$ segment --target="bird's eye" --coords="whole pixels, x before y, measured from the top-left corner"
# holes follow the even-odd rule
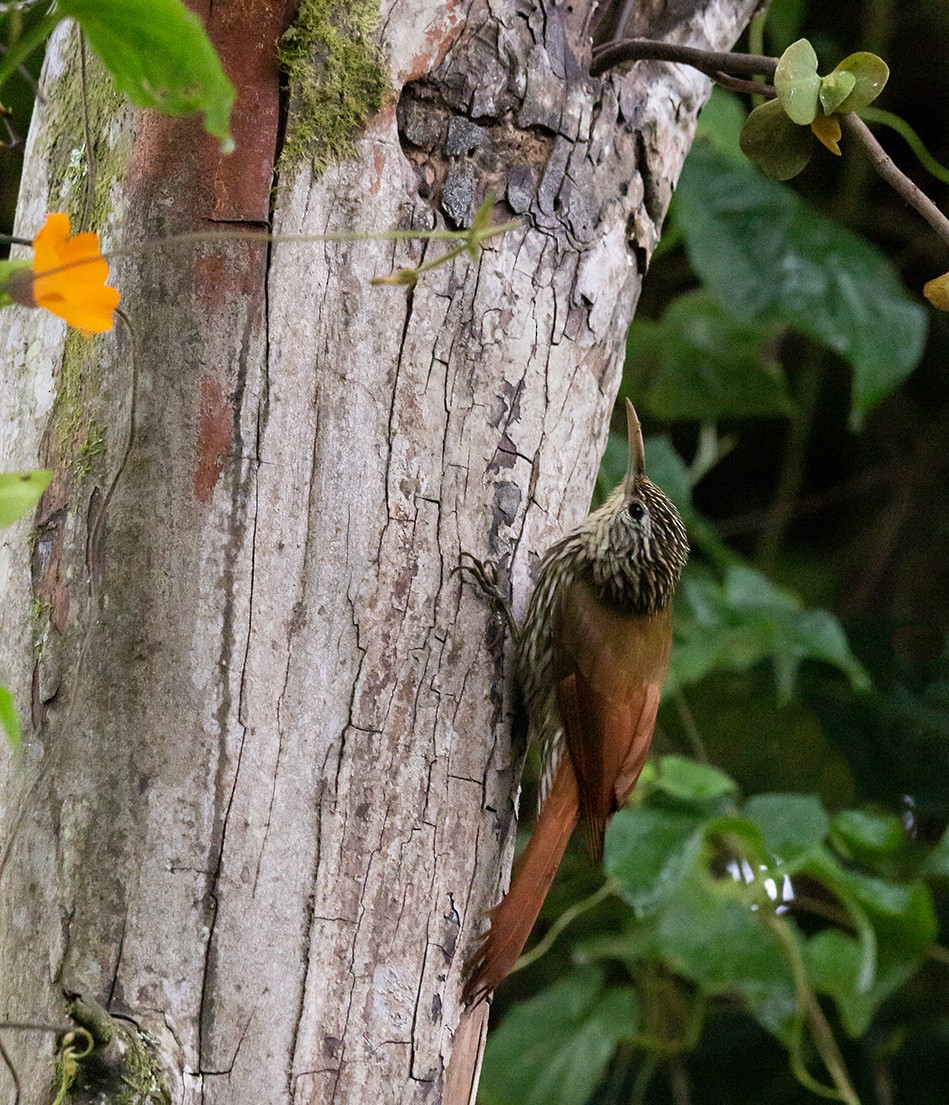
[[[645,512],[642,504],[638,502],[632,502],[627,508],[627,512],[628,516],[632,521],[637,522],[643,518]]]

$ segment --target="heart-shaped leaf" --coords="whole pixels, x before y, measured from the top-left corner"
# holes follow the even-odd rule
[[[787,180],[798,174],[808,164],[812,149],[811,134],[805,127],[794,124],[785,112],[781,102],[776,99],[762,104],[751,112],[743,125],[740,136],[740,147],[745,154],[765,175],[777,180]]]
[[[807,39],[800,39],[787,48],[779,60],[774,79],[777,96],[788,117],[798,125],[807,125],[812,122],[818,110],[821,79],[817,72],[817,55]]]
[[[847,72],[854,76],[855,84],[848,96],[835,109],[837,113],[860,111],[876,99],[888,80],[889,70],[885,62],[875,54],[862,51],[853,54],[842,60],[824,80],[828,79],[838,72]]]

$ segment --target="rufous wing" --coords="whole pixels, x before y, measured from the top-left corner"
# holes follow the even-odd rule
[[[566,734],[567,754],[560,757],[549,794],[504,899],[491,913],[491,926],[467,967],[469,972],[462,998],[467,1003],[483,1000],[511,972],[527,940],[578,820],[583,819],[592,857],[601,858],[606,824],[614,812],[626,801],[642,770],[652,737],[662,681],[667,671],[671,641],[671,614],[664,613],[648,618],[625,614],[601,603],[587,584],[578,583],[566,588],[553,622],[557,701]]]
[[[580,813],[592,859],[601,859],[606,825],[613,814],[626,801],[641,772],[652,739],[662,683],[668,667],[671,644],[671,610],[648,616],[631,614],[602,602],[590,585],[582,581],[565,588],[553,621],[556,693],[569,755],[577,780]]]

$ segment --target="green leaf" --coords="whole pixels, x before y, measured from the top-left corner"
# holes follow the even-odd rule
[[[197,16],[178,0],[59,0],[59,12],[77,20],[92,49],[98,54],[120,92],[138,107],[153,108],[171,116],[203,111],[207,132],[220,139],[222,152],[232,152],[234,145],[230,132],[230,114],[236,91],[225,75],[216,52]]]
[[[815,986],[834,996],[847,1032],[855,1037],[865,1032],[881,1002],[907,981],[918,970],[937,933],[935,910],[927,886],[919,882],[905,884],[865,876],[842,867],[827,856],[814,858],[803,870],[821,881],[840,899],[856,922],[861,936],[860,942],[822,935],[807,961]],[[869,950],[864,930],[868,927],[871,933]],[[867,970],[867,950],[873,951]]]
[[[760,910],[752,908],[752,903],[743,886],[724,879],[712,881],[703,873],[698,872],[684,883],[659,916],[655,934],[656,949],[667,965],[696,984],[708,995],[738,992],[745,996],[753,1010],[762,1003],[772,1006],[772,1032],[789,1025],[795,1009],[793,978],[779,943],[764,921]],[[784,1013],[780,1019],[774,1016],[774,1004],[779,1003]]]
[[[789,1048],[794,1045],[797,1034],[797,1027],[800,1021],[797,994],[793,985],[778,983],[770,987],[746,988],[744,995],[750,1012],[759,1024]]]
[[[807,17],[808,0],[772,0],[767,13],[766,31],[771,54],[781,54],[786,46],[799,37]]]
[[[713,766],[704,764],[675,755],[666,755],[660,761],[658,771],[653,785],[666,794],[681,801],[701,803],[713,801],[737,791],[737,784],[726,774]]]
[[[856,76],[852,73],[838,68],[831,73],[821,79],[819,95],[821,107],[825,115],[830,115],[836,111],[852,92],[856,84]]]
[[[757,417],[792,413],[793,407],[787,394],[783,371],[771,355],[779,329],[766,322],[746,321],[725,310],[708,292],[698,291],[675,297],[660,322],[634,321],[630,330],[628,365],[638,377],[649,377],[653,382],[647,394],[648,407],[658,417],[669,420],[692,419],[709,422],[732,417]]]
[[[947,828],[940,840],[926,858],[921,866],[921,872],[927,877],[945,879],[949,879],[949,828]]]
[[[657,911],[672,895],[682,880],[696,864],[702,846],[704,818],[690,812],[639,807],[620,810],[614,818],[606,834],[604,864],[607,875],[617,886],[621,895],[633,908],[639,916],[646,916]]]
[[[619,1039],[634,1035],[639,1025],[638,999],[631,988],[603,988],[604,972],[591,964],[570,973],[564,980],[513,1008],[487,1040],[478,1100],[485,1105],[584,1105],[603,1076]]]
[[[726,813],[707,822],[704,831],[705,841],[724,848],[728,854],[727,858],[744,861],[753,864],[759,862],[765,851],[762,833],[759,826],[747,817]]]
[[[885,62],[875,54],[862,51],[850,55],[838,64],[830,76],[840,72],[845,72],[854,76],[854,86],[847,98],[835,109],[839,113],[860,111],[875,100],[887,82],[889,75],[889,69]]]
[[[7,527],[36,505],[52,478],[52,472],[48,470],[35,470],[24,472],[0,473],[0,527]]]
[[[9,743],[15,752],[19,750],[21,743],[21,733],[18,714],[12,694],[4,687],[0,685],[0,722],[6,734]]]
[[[856,690],[868,686],[868,676],[851,652],[837,620],[826,610],[804,610],[798,597],[773,585],[763,575],[747,565],[735,564],[727,569],[724,584],[698,564],[687,568],[679,588],[671,673],[673,686],[697,681],[716,667],[742,671],[767,658],[774,664],[779,699],[784,703],[793,697],[796,673],[802,659],[812,659],[830,663],[843,670]]]
[[[826,837],[830,826],[830,818],[816,795],[771,793],[752,796],[745,804],[743,814],[757,824],[760,829],[765,847],[783,866],[792,866],[820,846]]]
[[[821,80],[817,73],[818,58],[810,42],[802,38],[787,48],[779,60],[774,79],[778,100],[789,118],[798,125],[810,125],[817,113]]]
[[[851,809],[843,811],[836,815],[831,825],[831,839],[839,851],[848,858],[859,861],[872,862],[894,856],[900,849],[904,841],[903,827],[899,819],[893,813]]]
[[[802,171],[809,161],[813,150],[813,137],[811,131],[792,122],[785,113],[779,101],[775,99],[767,101],[754,109],[745,121],[740,134],[740,146],[743,153],[767,176],[775,180],[784,181],[792,178]]]
[[[858,981],[861,969],[862,953],[859,942],[851,936],[839,930],[829,929],[816,934],[805,946],[804,960],[808,976],[815,990],[827,994],[835,999],[844,1017],[845,1028],[851,1036],[858,1035],[860,1031],[855,1031],[863,1020],[862,1016],[854,1017],[857,1011],[853,1000],[859,990]]]
[[[696,144],[686,162],[677,191],[677,209],[691,263],[711,292],[740,318],[780,323],[822,342],[848,360],[853,367],[853,409],[865,413],[896,388],[919,361],[926,333],[926,312],[906,295],[889,260],[872,246],[808,207],[792,191],[716,153],[704,144]]]

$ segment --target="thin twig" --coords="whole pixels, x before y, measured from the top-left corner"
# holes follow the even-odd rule
[[[690,706],[684,694],[680,689],[673,694],[679,716],[694,757],[699,762],[707,765],[711,765],[711,760],[706,749]]]
[[[652,1052],[647,1052],[636,1074],[630,1095],[631,1105],[643,1105],[646,1093],[653,1076],[658,1067],[659,1060],[656,1054]]]
[[[823,351],[813,344],[805,346],[800,369],[800,390],[797,407],[783,451],[777,485],[765,524],[759,536],[756,552],[757,565],[766,571],[772,571],[778,559],[789,523],[794,513],[803,481],[804,468],[823,381],[824,359]]]
[[[572,922],[575,918],[598,904],[614,893],[613,885],[608,882],[591,895],[567,909],[552,925],[541,941],[533,948],[518,959],[513,971],[520,971],[543,956],[550,948],[559,936]]]
[[[57,1036],[61,1036],[70,1031],[74,1030],[75,1025],[56,1025],[38,1022],[0,1022],[0,1030],[6,1031],[11,1030],[31,1031],[49,1033]]]
[[[906,477],[907,466],[902,464],[870,469],[851,479],[845,480],[822,491],[799,497],[795,502],[791,520],[828,509],[836,504],[864,494],[878,486]],[[720,537],[728,539],[741,535],[756,532],[767,523],[768,510],[757,509],[716,521],[716,527]]]
[[[774,88],[751,81],[743,82],[735,78],[763,75],[773,78],[779,60],[768,56],[703,50],[677,44],[640,39],[628,39],[610,42],[594,50],[591,73],[598,76],[616,65],[643,60],[653,60],[690,65],[726,87],[755,94],[774,95]],[[844,131],[865,150],[876,172],[925,219],[943,240],[949,244],[949,219],[921,189],[900,171],[863,121],[854,112],[839,116]]]
[[[805,1067],[797,1048],[791,1051],[792,1064],[799,1081],[820,1096],[834,1097],[848,1105],[860,1105],[860,1100],[852,1085],[835,1037],[810,983],[799,947],[787,922],[773,914],[762,914],[762,918],[775,935],[783,948],[794,979],[799,1007],[808,1021],[812,1040],[834,1084],[833,1090],[815,1081]]]
[[[691,1105],[691,1095],[687,1071],[681,1056],[677,1056],[667,1062],[670,1090],[674,1105]]]
[[[854,113],[847,113],[839,117],[843,130],[863,147],[877,173],[925,219],[945,242],[949,245],[949,219],[918,186],[899,170],[864,122]]]
[[[641,39],[627,39],[607,43],[593,51],[592,75],[598,75],[610,68],[623,63],[642,60],[655,60],[689,65],[713,77],[720,73],[736,76],[749,76],[762,75],[773,77],[777,67],[777,59],[768,56],[704,50],[677,44]]]
[[[735,77],[720,71],[714,74],[709,74],[714,82],[725,89],[741,93],[745,93],[762,98],[773,99],[776,95],[776,90],[774,86],[766,83]]]

